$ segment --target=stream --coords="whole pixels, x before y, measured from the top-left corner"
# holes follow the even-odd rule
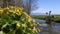
[[[37,21],[35,22],[38,23],[42,25],[42,26],[39,27],[42,28],[42,31],[38,34],[60,34],[60,23],[52,22],[52,26],[51,31],[52,29],[51,33],[49,33],[50,31],[49,32],[49,27],[47,27],[47,23],[46,25],[45,20],[35,19],[33,19]]]

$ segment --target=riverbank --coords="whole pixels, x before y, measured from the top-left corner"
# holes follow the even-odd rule
[[[54,15],[54,19],[53,17],[52,20],[54,22],[60,23],[60,15]],[[45,17],[45,15],[41,15],[39,16],[32,16],[30,17],[34,18],[42,20],[45,20],[46,15]]]

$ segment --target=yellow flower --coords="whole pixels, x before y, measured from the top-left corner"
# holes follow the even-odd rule
[[[18,23],[15,25],[18,27],[22,26]]]
[[[19,12],[20,13],[15,12],[18,16],[22,14]]]
[[[26,16],[27,16],[29,15],[25,12],[22,13]]]
[[[1,9],[0,7],[0,11],[3,11],[2,7]]]
[[[20,11],[19,14],[20,15],[21,15]]]
[[[0,10],[0,12],[3,12],[3,10]]]
[[[36,32],[37,33],[38,33],[37,29]]]
[[[26,16],[27,19],[31,19],[31,17],[30,16]]]
[[[15,14],[17,12],[14,11],[13,13]]]
[[[31,20],[31,22],[35,23],[35,20]]]
[[[26,27],[26,24],[22,24],[22,27]]]
[[[3,8],[3,10],[6,10],[6,8]]]
[[[19,10],[18,8],[16,12],[19,12]]]
[[[31,22],[32,19],[28,18],[27,21],[30,22]]]
[[[14,11],[16,12],[12,12],[14,13],[18,15],[18,16],[22,14],[21,13],[19,10]]]
[[[27,28],[30,30],[31,30],[31,28]]]
[[[36,28],[34,27],[32,30],[33,34],[34,33],[36,32]]]
[[[35,20],[32,21],[35,22]]]
[[[6,13],[9,14],[9,12]]]
[[[9,10],[9,12],[14,12],[11,10]]]
[[[29,28],[27,29],[31,30],[31,32],[35,33],[36,32],[36,28],[34,26],[33,29]]]
[[[38,32],[41,32],[41,29],[37,29]]]

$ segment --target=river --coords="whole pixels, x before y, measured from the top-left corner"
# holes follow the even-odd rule
[[[43,29],[42,30],[39,34],[60,34],[60,23],[52,22],[52,29],[51,27],[52,32],[51,30],[52,33],[49,33],[49,27],[47,27],[47,23],[46,25],[45,20],[33,19],[37,21],[36,22],[42,25],[43,26],[39,26]]]

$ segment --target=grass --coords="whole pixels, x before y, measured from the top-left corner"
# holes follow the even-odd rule
[[[34,16],[36,15],[30,17],[34,18],[44,20],[45,20],[45,16]]]
[[[57,22],[59,23],[60,21],[60,15],[54,15],[54,18],[52,18],[52,21]],[[43,15],[39,16],[32,16],[30,17],[34,18],[42,20],[45,20],[46,15],[45,17],[45,15],[41,16]]]
[[[53,18],[54,22],[60,22],[60,15],[55,15],[54,20]]]

